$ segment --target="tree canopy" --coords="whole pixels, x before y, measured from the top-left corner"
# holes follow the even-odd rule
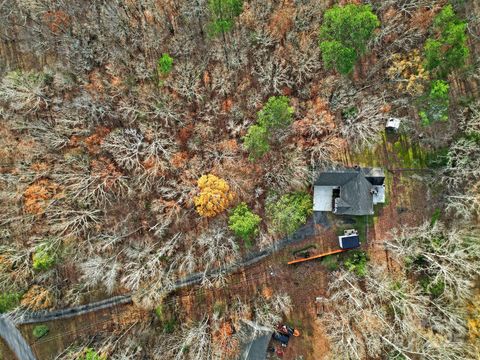
[[[296,192],[283,195],[278,200],[267,205],[267,215],[271,223],[271,230],[278,233],[290,235],[298,229],[301,225],[305,224],[308,218],[312,213],[313,202],[311,196],[303,192]]]
[[[321,28],[319,37],[323,60],[326,68],[330,69],[334,68],[343,74],[347,74],[351,72],[359,56],[366,52],[368,41],[372,38],[374,31],[380,24],[378,18],[372,11],[370,5],[363,5],[350,4],[343,6],[335,6],[325,12]]]
[[[229,218],[229,229],[233,231],[235,235],[239,237],[247,243],[245,244],[249,244],[251,240],[258,232],[258,226],[261,221],[261,217],[252,212],[245,203],[241,203],[233,210]]]
[[[460,20],[454,11],[452,5],[449,4],[443,8],[441,12],[435,17],[433,24],[433,36],[426,41],[424,49],[427,69],[431,71],[435,71],[439,77],[446,77],[452,71],[463,67],[469,55],[469,49],[467,45],[467,38],[466,31],[467,23]]]
[[[199,194],[194,198],[194,202],[197,212],[204,217],[213,217],[224,211],[230,204],[234,197],[234,193],[230,189],[230,187],[226,181],[211,174],[204,175],[198,179],[197,185],[200,190]]]
[[[234,23],[234,19],[242,13],[243,9],[243,0],[209,0],[209,9],[212,15],[212,20],[209,26],[209,31],[212,36],[216,36],[223,33],[230,31],[233,27]]]
[[[249,160],[255,160],[260,158],[270,150],[270,143],[272,138],[272,134],[276,131],[287,127],[292,123],[294,110],[289,104],[290,101],[288,97],[284,96],[271,96],[257,115],[257,123],[250,127],[244,139],[244,144],[246,148],[250,153]]]

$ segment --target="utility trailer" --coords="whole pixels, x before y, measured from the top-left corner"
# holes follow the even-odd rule
[[[344,235],[338,236],[339,246],[341,248],[323,253],[304,258],[292,260],[293,261],[288,262],[289,265],[294,264],[300,263],[308,261],[325,257],[331,255],[348,251],[349,250],[357,248],[361,245],[358,233],[355,229],[344,230]]]

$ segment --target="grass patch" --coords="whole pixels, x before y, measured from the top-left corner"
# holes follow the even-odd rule
[[[199,291],[198,291],[196,295],[196,299],[197,303],[204,303],[206,300],[206,295],[203,289]]]
[[[323,265],[328,269],[326,270],[333,271],[338,270],[339,266],[338,254],[335,254],[324,257],[321,261],[322,265]]]
[[[355,223],[354,227],[358,232],[360,240],[361,243],[365,243],[367,239],[367,230],[368,228],[372,228],[374,224],[373,221],[373,216],[366,215],[364,216],[355,216]]]
[[[433,214],[432,215],[430,223],[433,227],[440,218],[442,213],[442,212],[440,208],[436,208]]]
[[[48,326],[46,325],[37,325],[39,326],[35,326],[32,332],[33,336],[37,339],[39,339],[48,334],[49,330]]]
[[[398,162],[397,166],[403,168],[423,168],[427,167],[427,160],[428,156],[426,151],[418,144],[412,143],[406,134],[399,134],[397,140],[391,144],[391,149],[396,157]]]
[[[336,231],[336,236],[344,235],[344,231],[349,229],[353,229],[357,230],[359,237],[361,243],[365,243],[367,239],[367,229],[374,227],[374,216],[366,215],[362,216],[344,216],[345,225],[337,226]]]
[[[155,314],[159,320],[161,324],[163,334],[164,333],[173,333],[178,324],[176,319],[168,310],[162,303],[155,308]]]
[[[383,142],[380,142],[378,145],[372,148],[367,147],[360,152],[350,153],[351,162],[359,165],[363,167],[383,167]],[[385,134],[383,131],[383,141],[385,141]]]
[[[163,304],[161,304],[157,306],[154,311],[155,311],[155,314],[160,321],[162,321],[164,318],[164,313]]]

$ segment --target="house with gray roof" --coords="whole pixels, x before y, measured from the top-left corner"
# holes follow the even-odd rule
[[[382,169],[378,168],[354,168],[325,171],[319,174],[314,183],[314,211],[325,211],[332,212],[339,215],[370,215],[374,214],[373,205],[385,202],[385,175]]]
[[[241,352],[238,360],[265,360],[267,356],[267,350],[274,330],[248,320],[242,320],[243,323],[240,331],[241,345]]]

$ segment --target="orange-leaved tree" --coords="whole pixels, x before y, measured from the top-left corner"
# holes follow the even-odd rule
[[[40,214],[44,212],[50,201],[57,199],[62,197],[61,186],[47,179],[40,179],[28,187],[23,194],[24,198],[24,207],[26,212],[32,214]]]
[[[202,217],[213,217],[224,211],[231,203],[235,195],[230,189],[230,187],[226,181],[212,174],[208,174],[198,178],[197,184],[200,191],[198,195],[194,198],[194,202],[196,210]]]

